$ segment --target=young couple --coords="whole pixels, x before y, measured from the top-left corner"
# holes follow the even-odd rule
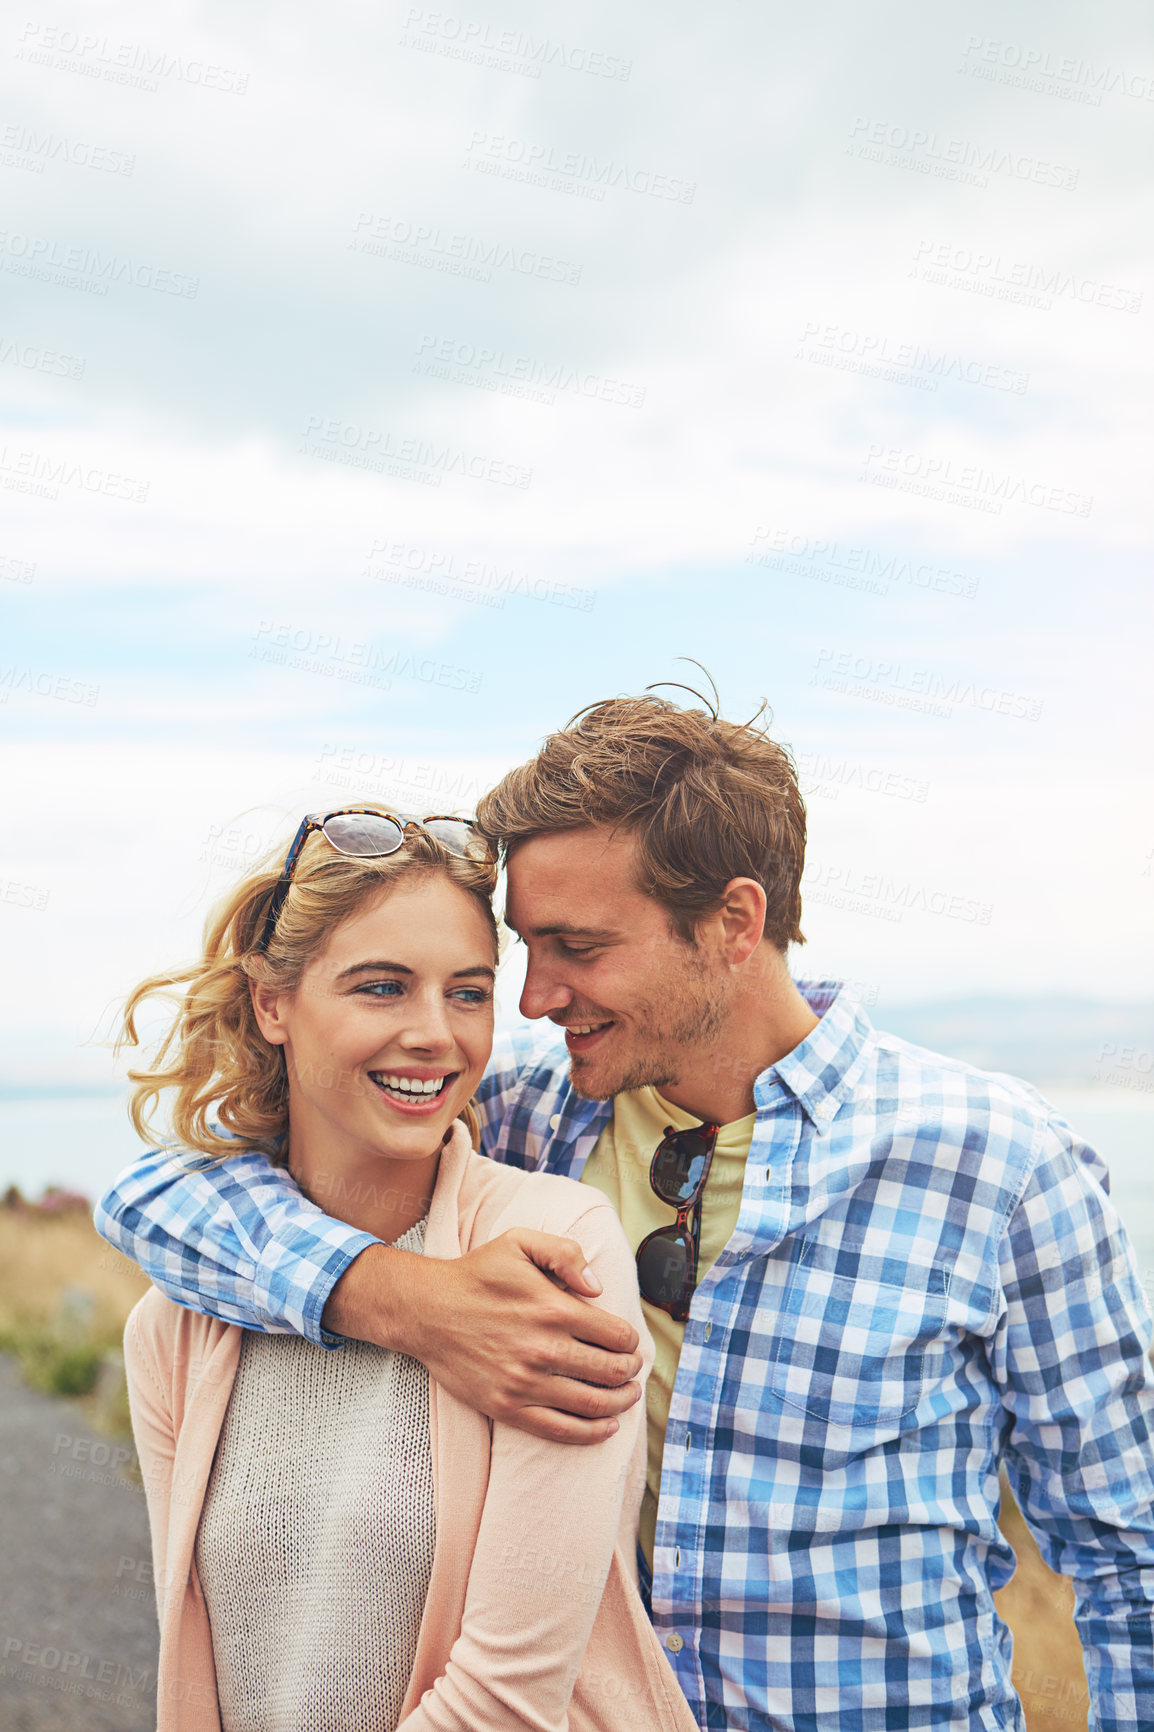
[[[991,1600],[1015,1567],[997,1524],[1001,1464],[1052,1566],[1074,1577],[1095,1729],[1134,1732],[1154,1726],[1154,1394],[1147,1310],[1101,1160],[1031,1088],[881,1035],[836,985],[793,983],[785,959],[799,932],[805,814],[788,756],[760,730],[646,696],[594,705],[482,800],[476,820],[396,820],[371,806],[302,824],[285,863],[247,878],[211,923],[201,963],[138,988],[184,992],[167,1046],[138,1083],[137,1120],[164,1095],[182,1153],[150,1153],[123,1175],[98,1207],[97,1223],[160,1287],[135,1309],[125,1338],[133,1412],[152,1525],[161,1630],[160,1727],[234,1732],[780,1729],[1020,1729],[1007,1632]],[[548,1042],[490,1044],[497,937],[490,902],[497,856],[508,864],[507,922],[529,950],[521,1011],[550,1025]]]

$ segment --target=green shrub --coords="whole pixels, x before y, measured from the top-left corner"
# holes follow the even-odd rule
[[[60,1396],[79,1396],[88,1394],[95,1386],[100,1369],[101,1355],[96,1347],[82,1345],[62,1346],[54,1345],[45,1355],[42,1365],[31,1380],[48,1393]]]
[[[19,1361],[25,1380],[29,1386],[51,1395],[71,1397],[87,1395],[94,1389],[99,1375],[102,1357],[101,1349],[95,1345],[61,1339],[49,1331],[14,1328],[10,1326],[0,1333],[0,1350],[12,1352]]]

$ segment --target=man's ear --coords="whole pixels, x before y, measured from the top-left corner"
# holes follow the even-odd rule
[[[250,979],[249,992],[259,1030],[265,1039],[272,1045],[285,1045],[288,1039],[288,1034],[281,1015],[286,995],[281,989]]]
[[[719,921],[725,957],[731,967],[741,967],[756,952],[763,939],[767,900],[763,887],[751,878],[735,878],[727,884],[715,917]]]

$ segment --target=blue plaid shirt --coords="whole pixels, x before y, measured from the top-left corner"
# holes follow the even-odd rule
[[[1147,1357],[1151,1326],[1130,1245],[1109,1199],[1105,1164],[1032,1088],[879,1034],[834,984],[799,984],[821,1022],[808,1038],[755,1082],[757,1118],[735,1234],[694,1295],[669,1414],[652,1578],[652,1617],[701,1727],[799,1732],[1022,1728],[1024,1715],[1010,1681],[1010,1637],[990,1598],[1015,1567],[996,1525],[1000,1461],[1051,1565],[1074,1578],[1095,1729],[1132,1732],[1154,1728],[1154,1378]],[[328,1292],[370,1236],[321,1215],[283,1174],[249,1153],[209,1170],[180,1172],[162,1151],[130,1167],[97,1207],[97,1226],[176,1301],[255,1328],[298,1331],[332,1346],[319,1324]],[[578,1177],[613,1108],[573,1093],[564,1048],[515,1039],[503,1041],[480,1089],[486,1151],[499,1160]]]

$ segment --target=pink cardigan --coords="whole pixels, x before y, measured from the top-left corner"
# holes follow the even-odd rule
[[[637,1594],[635,1542],[646,1455],[643,1400],[622,1416],[619,1433],[607,1443],[580,1447],[547,1443],[488,1420],[430,1381],[430,1423],[436,1508],[436,1548],[416,1656],[397,1732],[622,1732],[695,1732],[696,1724]],[[157,1732],[220,1732],[210,1625],[195,1566],[195,1541],[207,1485],[238,1362],[242,1329],[179,1307],[154,1289],[134,1308],[126,1327],[125,1350],[133,1424],[148,1502],[160,1628]],[[646,1376],[653,1356],[638,1302],[633,1257],[609,1201],[567,1179],[506,1168],[474,1153],[459,1123],[441,1159],[426,1237],[425,1255],[449,1259],[518,1225],[577,1239],[604,1286],[601,1305],[630,1320],[641,1334]]]

